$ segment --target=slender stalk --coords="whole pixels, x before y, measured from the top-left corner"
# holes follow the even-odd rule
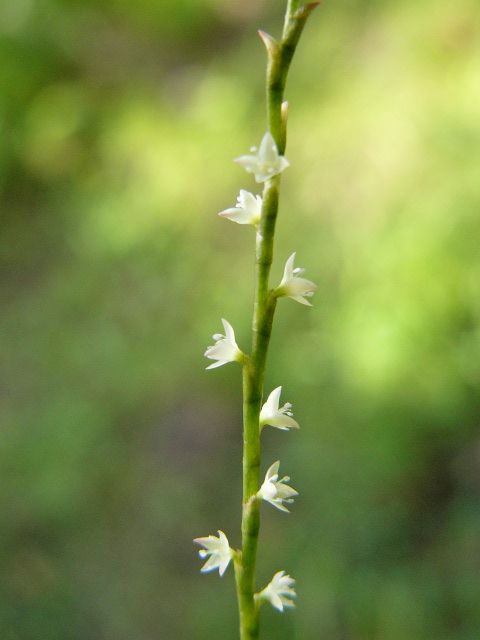
[[[269,277],[273,257],[274,235],[279,202],[280,175],[276,175],[265,183],[261,218],[256,237],[255,280],[254,307],[252,325],[252,345],[251,356],[245,360],[243,368],[243,501],[242,524],[242,550],[235,555],[235,569],[240,621],[240,640],[255,640],[259,638],[259,608],[254,597],[256,589],[256,559],[260,520],[259,505],[256,496],[259,489],[261,451],[259,421],[259,416],[262,404],[265,369],[276,303],[276,299],[269,290]],[[266,83],[267,113],[268,127],[277,145],[279,153],[283,155],[286,147],[286,107],[282,107],[287,74],[300,36],[309,14],[318,3],[312,3],[298,8],[298,0],[288,0],[282,39],[279,43],[265,33],[260,34],[267,48],[268,60]]]
[[[287,29],[288,29],[288,25],[290,20],[292,16],[295,12],[298,7],[299,1],[300,0],[287,0],[287,5],[285,14],[283,31],[283,35],[284,37]]]

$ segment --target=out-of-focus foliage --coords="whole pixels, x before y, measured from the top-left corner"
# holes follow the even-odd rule
[[[230,160],[260,140],[264,131],[263,90],[264,53],[254,29],[279,30],[284,2],[261,0],[17,0],[0,4],[0,139],[2,342],[0,469],[0,627],[2,640],[206,640],[237,637],[232,577],[201,576],[191,538],[221,529],[238,545],[241,438],[239,369],[233,365],[205,374],[202,353],[224,316],[235,326],[240,346],[247,348],[252,296],[252,231],[217,218],[214,213],[234,203],[239,188],[254,185]],[[268,390],[281,383],[303,429],[298,433],[264,432],[265,468],[278,458],[301,494],[289,516],[264,508],[259,570],[262,585],[280,568],[297,577],[299,597],[296,614],[263,613],[265,638],[311,640],[477,640],[480,627],[479,589],[480,553],[480,119],[480,10],[477,0],[344,1],[327,3],[312,16],[294,63],[288,93],[291,105],[288,156],[292,166],[285,174],[274,273],[279,279],[285,258],[296,249],[298,262],[319,285],[312,311],[285,300],[279,304],[267,382]]]

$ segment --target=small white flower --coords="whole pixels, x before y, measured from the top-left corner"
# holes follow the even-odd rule
[[[204,547],[198,552],[201,559],[208,558],[206,562],[201,569],[201,573],[206,573],[214,570],[218,568],[220,577],[223,575],[232,557],[232,550],[229,545],[228,539],[222,531],[218,530],[219,537],[212,535],[194,539],[194,542]]]
[[[282,613],[285,607],[293,607],[295,606],[291,598],[296,598],[296,593],[293,587],[296,581],[284,572],[286,571],[278,571],[273,577],[271,581],[256,597],[259,600],[268,600],[275,608]]]
[[[221,334],[214,334],[212,338],[216,341],[214,345],[208,347],[204,355],[207,358],[218,361],[205,368],[212,369],[221,366],[229,362],[238,361],[242,361],[243,355],[236,342],[233,328],[228,321],[222,319],[223,327],[224,325],[225,335]]]
[[[255,196],[251,193],[242,189],[238,197],[236,206],[220,212],[218,215],[229,219],[239,224],[250,224],[256,226],[260,221],[262,205],[262,197],[259,195]]]
[[[283,156],[279,155],[277,146],[270,132],[267,131],[264,136],[261,142],[260,147],[257,152],[256,147],[252,147],[251,151],[256,152],[256,155],[244,155],[237,158],[234,161],[243,166],[247,172],[254,174],[257,183],[261,183],[284,171],[289,165],[288,160]]]
[[[260,413],[260,429],[267,425],[275,427],[282,430],[288,430],[292,428],[299,428],[299,424],[293,419],[293,415],[291,411],[292,407],[291,403],[286,403],[281,407],[279,408],[280,397],[282,388],[281,385],[271,392],[267,400],[263,406]]]
[[[257,497],[268,502],[281,511],[290,512],[284,505],[284,503],[292,503],[294,496],[299,495],[297,491],[286,484],[290,479],[287,475],[279,480],[278,470],[281,462],[277,461],[268,469],[263,483],[260,489],[257,493]]]
[[[298,276],[306,270],[299,268],[294,268],[294,262],[296,254],[295,251],[288,259],[285,265],[283,277],[275,292],[276,297],[287,296],[300,303],[308,306],[312,306],[310,302],[305,298],[312,296],[317,288],[316,284],[306,279]]]

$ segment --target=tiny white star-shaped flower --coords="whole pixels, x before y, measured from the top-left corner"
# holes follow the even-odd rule
[[[279,174],[285,170],[289,165],[288,160],[283,156],[279,155],[277,146],[273,137],[268,130],[263,137],[259,149],[252,147],[252,154],[247,155],[243,155],[235,159],[234,161],[244,167],[247,172],[254,174],[257,183],[262,183]]]
[[[237,199],[237,203],[235,207],[229,208],[222,211],[217,215],[219,215],[239,224],[249,224],[255,226],[259,223],[261,215],[262,203],[262,197],[259,195],[256,196],[249,192],[242,189]]]
[[[285,607],[295,607],[294,602],[290,599],[296,597],[296,593],[293,587],[296,581],[284,572],[286,571],[278,571],[273,577],[270,583],[256,596],[257,600],[268,600],[272,605],[275,608],[281,612],[283,612]]]
[[[299,424],[294,420],[292,412],[292,403],[285,403],[281,408],[279,406],[282,387],[280,386],[271,392],[263,406],[260,413],[260,429],[267,425],[275,427],[282,430],[288,430],[292,428],[299,428]]]
[[[214,334],[213,337],[215,344],[207,348],[204,355],[208,358],[217,361],[205,368],[207,369],[212,369],[223,365],[229,362],[237,361],[241,362],[243,358],[243,353],[239,348],[235,340],[235,334],[233,328],[228,321],[222,319],[223,327],[224,325],[225,335],[221,334]]]
[[[275,290],[275,295],[278,297],[284,296],[289,297],[300,303],[309,306],[313,306],[306,298],[312,296],[317,288],[316,284],[300,276],[305,270],[301,268],[294,268],[294,264],[296,253],[294,252],[288,259],[285,264],[283,277],[279,285]]]
[[[201,570],[203,574],[214,570],[218,568],[220,577],[223,575],[229,564],[233,553],[226,536],[222,531],[218,530],[219,537],[211,535],[194,539],[194,542],[204,547],[198,552],[201,559],[208,558]]]
[[[292,503],[295,496],[299,495],[297,491],[286,484],[290,479],[287,475],[279,480],[279,470],[280,462],[276,461],[268,470],[263,483],[260,489],[257,493],[257,497],[268,502],[278,509],[289,513],[288,507],[285,507],[284,503]]]

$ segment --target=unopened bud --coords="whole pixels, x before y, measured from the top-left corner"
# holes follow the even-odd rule
[[[266,32],[258,29],[258,33],[264,44],[267,50],[269,57],[273,57],[277,52],[279,48],[279,45],[275,38]]]
[[[295,15],[295,17],[308,17],[309,14],[317,7],[322,3],[318,1],[316,2],[307,3],[306,5],[302,5],[298,10]]]

